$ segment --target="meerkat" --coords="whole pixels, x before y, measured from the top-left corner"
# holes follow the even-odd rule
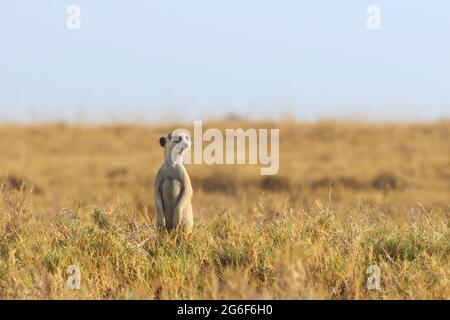
[[[191,233],[193,226],[193,215],[191,201],[193,194],[190,178],[182,162],[182,158],[191,145],[189,136],[183,132],[178,131],[174,131],[160,138],[160,144],[164,149],[164,162],[157,173],[155,185],[155,198],[157,225],[159,230],[165,229],[170,230],[180,228]]]

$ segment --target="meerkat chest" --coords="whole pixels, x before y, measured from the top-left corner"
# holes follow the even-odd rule
[[[182,185],[180,181],[176,179],[172,178],[167,178],[162,182],[161,189],[163,200],[163,201],[167,203],[167,202],[171,203],[178,199],[181,193],[182,189]]]

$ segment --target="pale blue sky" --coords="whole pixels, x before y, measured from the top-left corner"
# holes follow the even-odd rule
[[[301,120],[311,120],[324,117],[431,120],[450,116],[450,2],[446,0],[437,1],[296,0],[140,0],[128,1],[98,0],[15,0],[2,2],[0,9],[0,121],[58,120],[121,121],[162,121],[173,115],[190,119],[200,119],[232,113],[255,117],[260,113],[273,118],[289,113]],[[370,32],[366,27],[366,9],[371,4],[381,5],[382,30]],[[81,8],[81,31],[71,31],[66,28],[66,6],[77,3]]]

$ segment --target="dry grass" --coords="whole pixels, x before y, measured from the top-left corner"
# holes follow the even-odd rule
[[[221,128],[244,127],[281,128],[280,174],[272,177],[260,177],[258,166],[189,166],[195,192],[193,205],[197,226],[192,235],[174,234],[156,235],[153,225],[153,178],[162,158],[157,138],[172,128],[153,128],[133,126],[75,127],[60,125],[0,127],[0,174],[3,180],[0,195],[0,298],[172,299],[177,298],[373,299],[450,299],[450,275],[450,123],[418,124],[392,124],[320,123],[313,124],[220,122],[207,125]],[[66,270],[69,265],[79,265],[82,276],[82,287],[79,291],[66,289]],[[381,290],[367,290],[367,267],[375,264],[381,268]]]

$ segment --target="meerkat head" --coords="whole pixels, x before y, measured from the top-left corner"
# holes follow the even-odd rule
[[[189,134],[180,130],[175,130],[167,135],[160,138],[160,145],[165,149],[164,153],[165,155],[166,161],[169,161],[174,164],[180,162],[183,156],[191,146],[191,143],[190,139]]]

